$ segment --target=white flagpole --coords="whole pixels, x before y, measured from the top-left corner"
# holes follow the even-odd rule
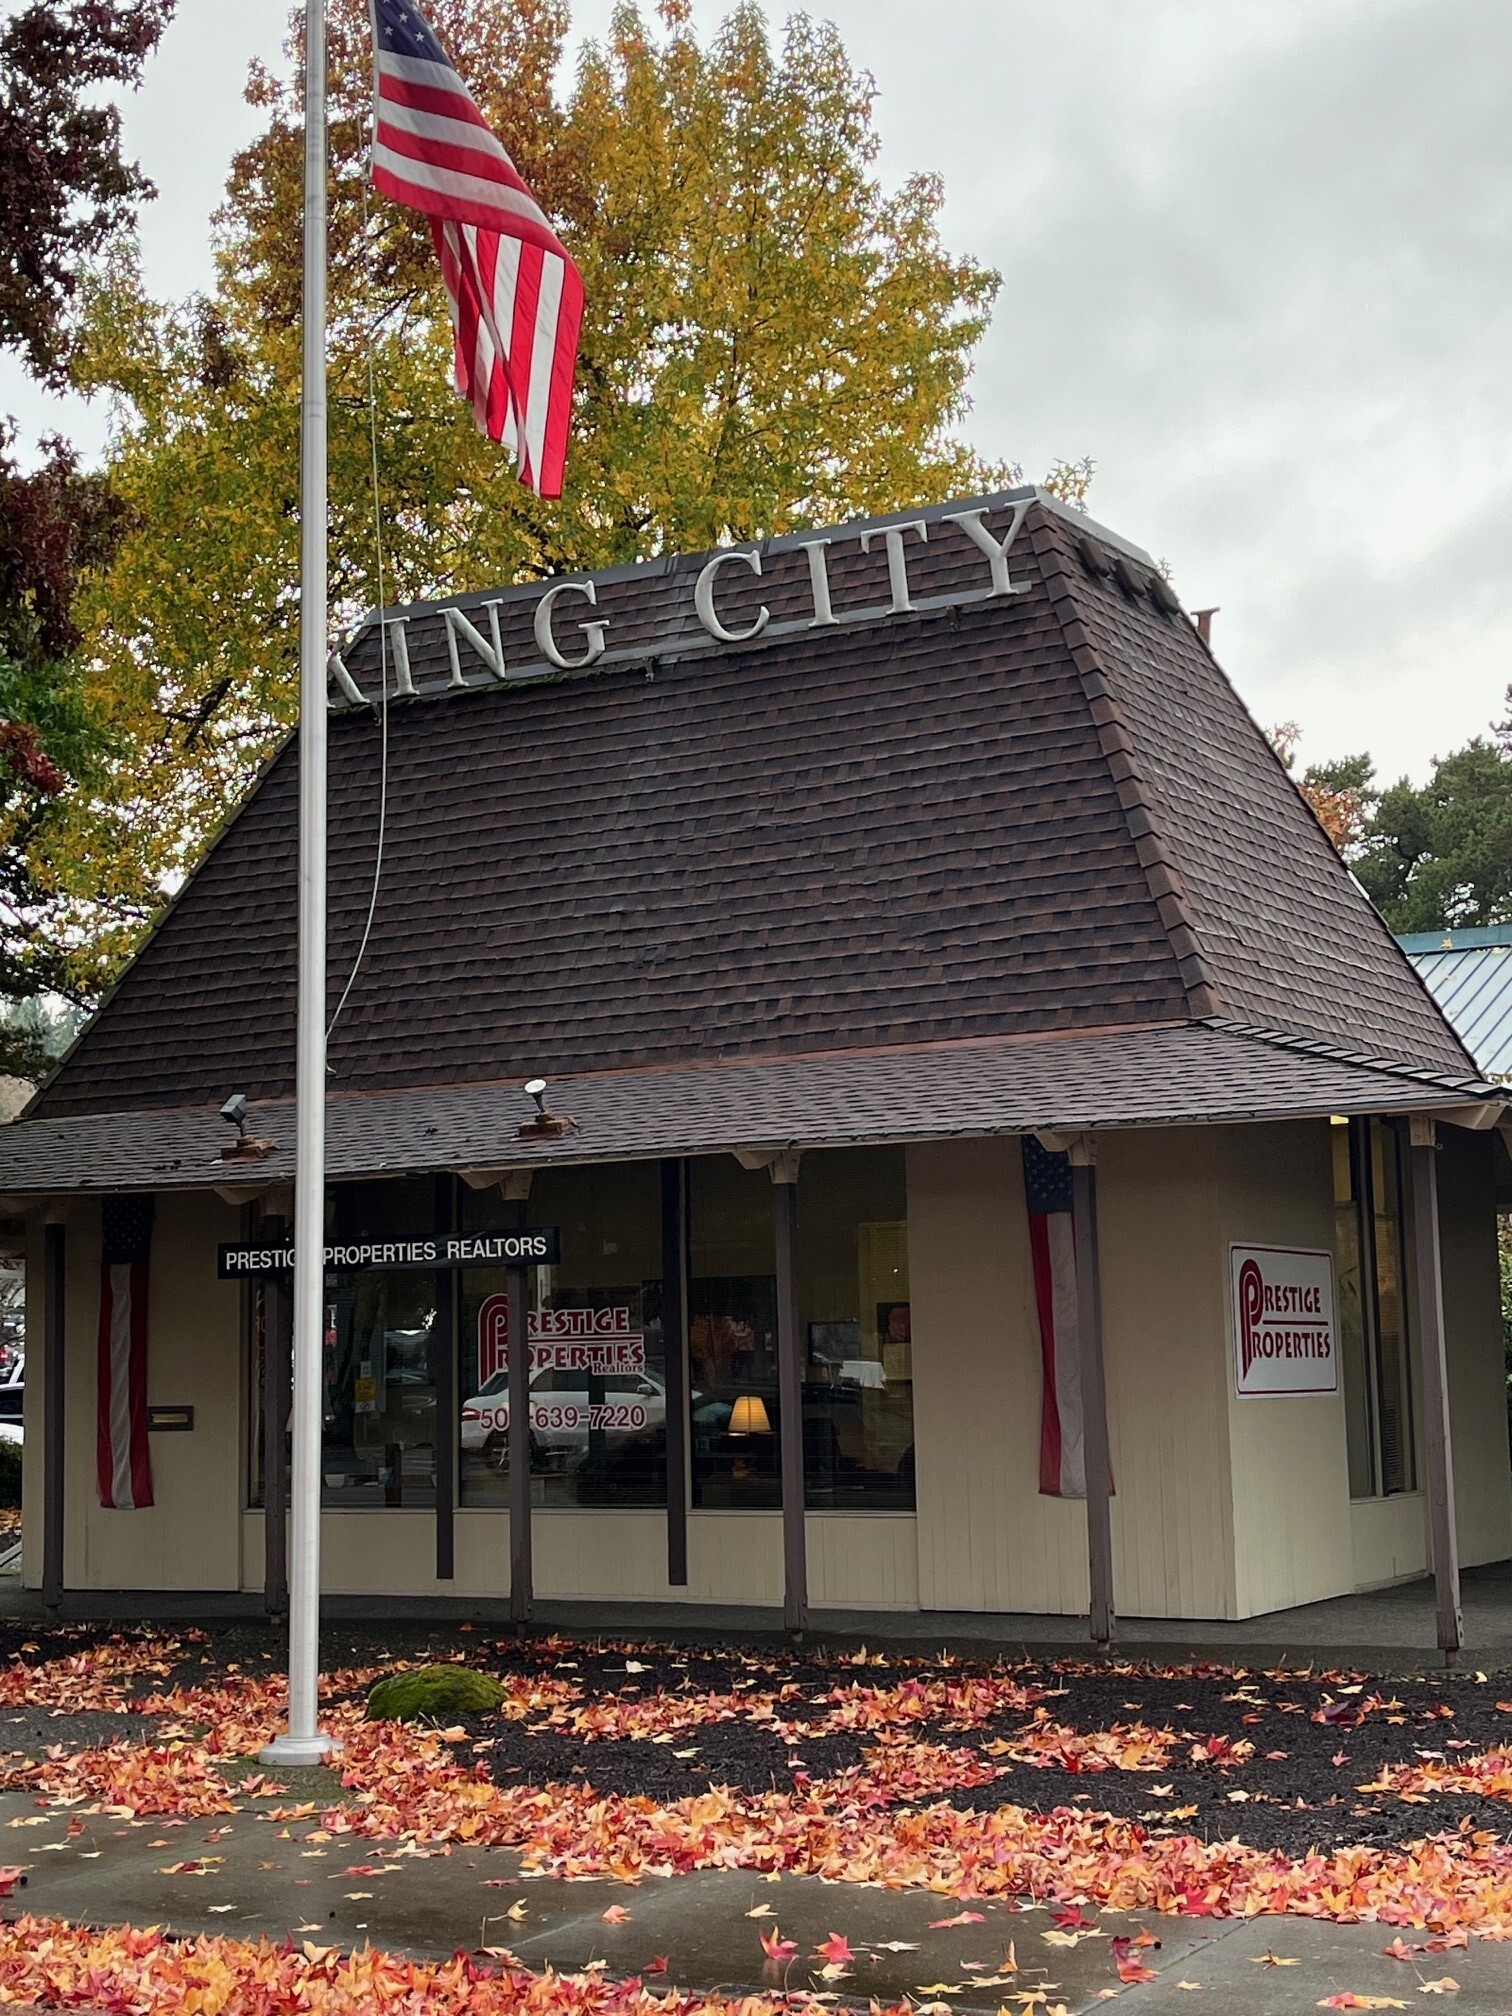
[[[305,147],[301,529],[300,819],[296,1099],[295,1248],[289,1602],[289,1727],[262,1752],[264,1761],[285,1765],[321,1762],[334,1746],[318,1728],[326,1047],[327,666],[328,662],[326,318],[327,219],[326,46],[324,0],[306,0]]]

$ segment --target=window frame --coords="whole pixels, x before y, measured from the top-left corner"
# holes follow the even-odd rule
[[[1362,1504],[1418,1494],[1419,1490],[1412,1298],[1409,1293],[1408,1190],[1411,1174],[1399,1123],[1389,1118],[1354,1116],[1347,1121],[1351,1197],[1336,1201],[1336,1224],[1339,1208],[1349,1209],[1360,1283],[1360,1311],[1366,1379],[1363,1395],[1370,1488],[1357,1496],[1351,1488],[1351,1503]],[[1377,1193],[1374,1146],[1379,1141],[1395,1169],[1395,1227],[1401,1361],[1400,1386],[1404,1418],[1401,1445],[1405,1460],[1404,1481],[1390,1486],[1386,1483],[1382,1427],[1382,1395],[1389,1382],[1385,1356],[1387,1347],[1381,1320],[1382,1286],[1378,1227],[1385,1210]]]

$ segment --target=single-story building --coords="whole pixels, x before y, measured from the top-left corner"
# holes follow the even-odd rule
[[[1438,1570],[1440,1642],[1458,1644],[1458,1566],[1512,1555],[1512,1506],[1495,1244],[1502,1104],[1352,879],[1148,555],[1041,491],[1021,491],[387,612],[331,661],[329,1235],[323,1390],[323,1587],[372,1597],[771,1604],[799,1627],[810,1610],[1061,1613],[1232,1620]],[[24,1583],[58,1604],[76,1590],[284,1591],[298,747],[283,745],[64,1062],[0,1143],[0,1195],[30,1223]],[[528,1333],[529,1408],[509,1407],[510,1341]]]

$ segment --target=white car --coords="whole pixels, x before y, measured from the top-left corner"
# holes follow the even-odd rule
[[[538,1451],[587,1455],[590,1430],[601,1430],[612,1444],[666,1425],[666,1389],[653,1373],[606,1373],[602,1379],[603,1399],[593,1401],[585,1373],[543,1368],[532,1376],[530,1419],[532,1444]],[[461,1448],[502,1464],[505,1459],[509,1418],[507,1371],[498,1371],[461,1408]]]

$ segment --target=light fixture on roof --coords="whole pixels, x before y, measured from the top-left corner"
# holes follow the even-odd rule
[[[552,1114],[546,1109],[545,1100],[547,1081],[543,1078],[534,1078],[526,1083],[524,1090],[534,1101],[538,1111],[518,1127],[518,1138],[525,1140],[557,1139],[574,1130],[576,1123],[571,1117]]]
[[[246,1130],[248,1104],[245,1094],[238,1092],[230,1096],[220,1109],[219,1117],[237,1129],[235,1140],[220,1150],[220,1159],[224,1161],[260,1160],[279,1146],[275,1139],[248,1137]]]

